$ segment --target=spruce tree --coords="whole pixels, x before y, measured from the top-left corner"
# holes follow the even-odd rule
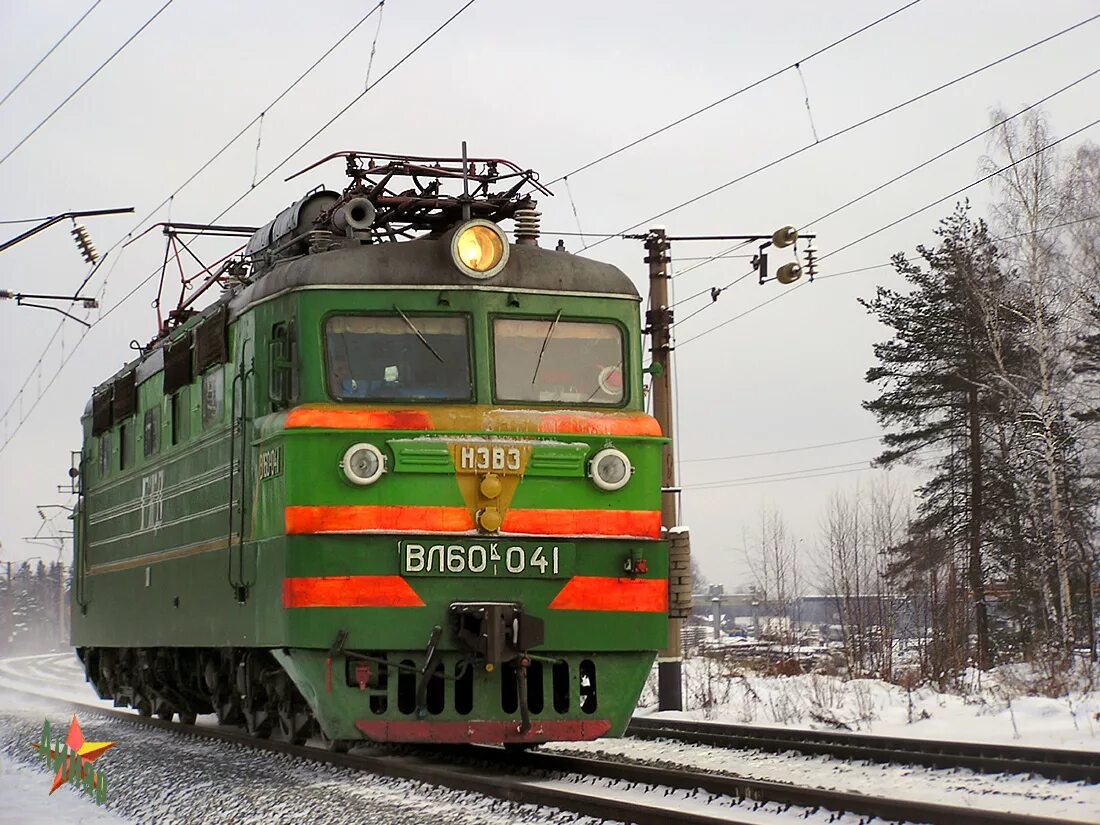
[[[917,246],[918,259],[910,260],[900,253],[893,258],[896,271],[909,283],[907,292],[879,286],[874,298],[860,302],[894,333],[890,339],[873,346],[877,363],[866,372],[866,381],[878,388],[879,396],[863,404],[888,431],[877,464],[884,466],[915,459],[933,447],[947,452],[931,460],[932,478],[919,489],[919,518],[912,528],[910,539],[898,547],[894,572],[915,574],[942,566],[958,567],[973,607],[977,665],[985,669],[992,661],[986,590],[987,576],[985,567],[990,519],[988,456],[995,423],[1005,400],[992,378],[995,347],[1014,353],[1009,338],[1013,324],[1003,297],[1005,278],[985,223],[971,220],[968,205],[960,205],[938,226],[936,247]]]

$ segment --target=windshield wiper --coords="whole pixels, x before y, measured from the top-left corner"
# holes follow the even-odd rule
[[[562,314],[562,310],[560,308],[548,328],[546,335],[542,344],[531,382],[532,386],[536,384],[537,377],[546,349],[558,322]]]
[[[411,320],[398,306],[394,305],[394,309],[397,311],[409,328],[440,363],[444,363],[444,360],[421,332],[413,323]]]

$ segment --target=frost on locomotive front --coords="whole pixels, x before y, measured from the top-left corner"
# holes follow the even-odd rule
[[[318,731],[339,746],[355,740],[512,743],[589,739],[623,732],[657,651],[667,642],[668,550],[661,533],[660,428],[643,410],[639,297],[627,276],[613,266],[538,247],[538,214],[527,191],[543,190],[533,173],[496,159],[438,159],[342,152],[352,182],[343,193],[315,190],[251,236],[244,254],[208,273],[223,295],[202,313],[181,304],[138,359],[96,389],[85,415],[72,638],[100,696],[167,718],[212,713],[255,734],[301,742]],[[516,224],[513,244],[499,226],[506,219]]]

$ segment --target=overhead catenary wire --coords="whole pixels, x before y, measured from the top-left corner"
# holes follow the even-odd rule
[[[383,21],[384,7],[385,0],[380,0],[377,7],[378,11],[378,18],[376,30],[371,45],[364,84],[364,88],[369,88],[371,74],[376,53],[377,45],[380,35]]]
[[[421,49],[467,9],[478,0],[469,0],[395,63],[376,81],[360,93],[304,141],[273,167],[257,182],[256,186],[262,184],[281,169],[295,156],[334,123],[363,97]],[[96,323],[104,319],[155,277],[160,271],[159,266],[138,283],[121,299],[109,308]],[[207,223],[211,224],[215,223],[241,202],[254,190],[251,186]]]
[[[807,151],[896,112],[953,86],[1065,35],[1100,18],[1100,14],[1096,14],[963,74],[865,118],[828,134],[815,143],[810,143],[766,163],[621,230],[615,235],[622,235],[665,217],[670,214],[694,204],[747,179],[787,161]],[[605,238],[583,248],[590,249],[603,243],[609,238]]]
[[[684,489],[710,489],[743,483],[743,482],[763,480],[814,473],[824,471],[846,468],[862,467],[871,468],[873,459],[866,459],[862,460],[847,462],[810,468],[802,468],[790,471],[740,477],[708,482],[700,482],[682,485]]]
[[[17,82],[0,100],[1,107],[23,84],[81,24],[100,4],[103,0],[96,0],[93,4],[86,10],[50,48]]]
[[[547,185],[552,185],[568,177],[576,175],[680,125],[767,82],[832,49],[884,22],[917,4],[921,0],[912,0],[902,6],[851,32],[804,57],[766,75],[703,107],[626,144],[550,181]]]
[[[125,40],[113,53],[90,74],[49,113],[43,118],[13,147],[0,159],[0,165],[7,161],[16,151],[26,143],[44,126],[69,102],[141,34],[175,1],[167,0],[145,23]]]
[[[1100,69],[1096,69],[1018,111],[1001,119],[990,126],[942,151],[885,182],[865,192],[799,227],[800,232],[813,225],[831,217],[912,174],[926,167],[932,163],[986,135],[1014,119],[1038,107],[1059,95],[1100,73]],[[673,305],[683,304],[708,293],[711,297],[711,301],[681,319],[681,323],[693,318],[715,304],[720,295],[734,285],[753,274],[751,270],[723,286],[711,286],[698,291]],[[745,244],[741,243],[702,261],[678,274],[681,276],[694,269],[721,258]]]
[[[920,207],[834,250],[817,260],[821,261],[840,252],[846,250],[958,195],[989,180],[1021,163],[1046,151],[1100,123],[1100,118],[1096,118],[1089,123],[1001,167],[954,191]],[[803,281],[789,289],[778,293],[770,299],[687,339],[679,344],[681,347],[717,330],[805,286],[807,282]],[[1068,223],[1078,223],[1092,218],[1088,218]]]
[[[777,478],[739,481],[706,487],[696,487],[692,485],[682,485],[683,489],[696,489],[701,491],[753,486],[812,479],[867,472],[878,468],[869,465],[867,466],[801,475],[795,475]]]
[[[868,436],[788,448],[784,448],[725,456],[708,457],[692,459],[682,459],[682,463],[698,463],[736,460],[770,456],[789,453],[809,451],[882,439],[883,434]]]
[[[578,230],[578,234],[582,240],[582,244],[586,244],[587,240],[579,219],[579,215],[567,176],[563,180],[572,211]]]
[[[169,221],[171,204],[177,196],[228,150],[256,124],[262,121],[266,113],[275,107],[375,13],[381,9],[383,2],[379,2],[364,14],[299,75],[219,149],[198,167],[194,172],[159,203],[151,209],[109,248],[103,254],[100,264],[128,238],[165,206],[169,207]],[[0,418],[6,417],[33,377],[35,370],[39,368],[59,334],[66,319],[62,319],[18,391]],[[92,268],[75,294],[79,294],[98,269],[98,265]],[[10,223],[23,223],[32,221],[21,220]],[[257,185],[253,177],[253,186]]]
[[[287,163],[300,151],[334,123],[368,92],[376,87],[434,38],[478,0],[469,0],[408,51],[379,78],[354,98],[257,182],[257,187],[268,179]],[[38,394],[31,411],[36,406],[84,340],[88,332],[97,326],[131,298],[160,272],[160,267],[154,270],[121,298],[100,314],[84,332],[42,391]],[[29,411],[20,418],[19,422],[12,432],[0,446],[0,453],[3,452],[30,415]],[[247,196],[254,189],[250,187],[246,191],[209,223],[214,223]],[[106,288],[106,278],[101,287]]]
[[[823,261],[872,237],[897,225],[978,185],[985,182],[1014,167],[1020,163],[1054,147],[1067,140],[1076,136],[1100,123],[1100,116],[1087,124],[1062,137],[1052,141],[1032,152],[1004,166],[994,170],[965,186],[915,210],[868,233],[821,256],[818,260]]]
[[[896,259],[883,263],[825,274],[817,276],[815,280],[821,280],[854,274],[889,267],[895,267]],[[1040,228],[1037,232],[1044,232],[1088,222],[1100,220],[1100,213],[1076,219],[1062,222]],[[1016,234],[991,238],[990,242],[994,243],[1002,241],[1018,239],[1035,233],[1029,231]],[[905,258],[901,262],[908,263],[913,263],[915,259]]]
[[[997,129],[1007,123],[1040,106],[1100,73],[1100,68],[1090,72],[1012,114],[1008,115],[989,126],[869,190],[836,207],[799,227],[800,232],[854,205],[911,175]],[[717,260],[727,257],[729,253],[746,245],[741,243],[712,256],[702,259],[702,262],[686,269],[678,274],[682,276],[693,270]],[[685,303],[708,293],[712,295],[712,304],[723,291],[743,278],[739,278],[724,287],[710,287],[696,292],[678,303]]]
[[[0,225],[11,225],[31,223],[38,223],[50,220],[52,216],[46,216],[42,217],[19,219],[0,220]]]
[[[21,408],[19,420],[13,430],[4,437],[4,441],[0,445],[0,454],[4,451],[36,409],[81,345],[89,332],[103,317],[102,313],[92,324],[82,328],[80,336],[67,354],[63,354],[60,364],[49,379],[44,387],[40,386],[29,409],[24,412]],[[37,371],[40,379],[42,362],[40,358],[36,369],[32,369],[31,373],[20,392],[16,395],[8,409],[0,419],[6,421],[8,412],[17,400],[21,399],[23,390]],[[105,278],[97,295],[97,302],[101,305],[106,292],[107,281]],[[111,271],[116,267],[122,257],[122,253],[113,260]],[[54,333],[54,338],[62,332],[63,326],[59,324]],[[101,265],[106,259],[106,254],[100,260]]]

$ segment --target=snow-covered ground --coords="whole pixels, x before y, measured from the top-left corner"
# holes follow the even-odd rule
[[[1094,751],[1100,748],[1100,690],[1088,691],[1083,680],[1079,689],[1059,698],[1024,695],[1020,674],[1008,668],[988,674],[971,673],[956,693],[942,693],[925,686],[911,691],[879,680],[862,679],[848,680],[817,674],[793,676],[757,676],[743,673],[720,660],[693,658],[685,661],[685,712],[657,712],[655,679],[647,687],[639,714],[652,717],[827,730],[843,730],[918,738],[1067,748]]]
[[[5,755],[0,755],[0,825],[60,825],[64,823],[79,823],[83,825],[123,825],[130,821],[94,804],[66,786],[51,795],[47,794],[52,778],[43,768],[26,765]]]
[[[226,745],[190,740],[157,731],[140,732],[105,718],[82,719],[88,739],[121,741],[102,761],[113,782],[107,811],[66,787],[48,798],[49,777],[43,766],[34,763],[30,743],[36,740],[44,714],[63,729],[66,721],[54,705],[36,706],[24,696],[0,692],[0,823],[77,822],[106,825],[136,822],[339,822],[353,811],[372,810],[373,821],[401,823],[446,818],[461,822],[566,821],[551,811],[513,807],[422,785],[375,779],[355,772],[311,766]],[[990,702],[919,691],[913,695],[918,721],[907,725],[908,701],[905,691],[890,686],[804,676],[713,680],[723,701],[673,717],[829,727],[813,718],[824,714],[860,730],[957,739],[987,737],[991,740],[1096,747],[1100,721],[1083,719],[1096,713],[1095,696],[1078,697],[1072,701],[1014,697],[1011,704],[1021,739],[1015,739],[1007,710]],[[907,766],[849,763],[824,757],[764,753],[629,739],[544,747],[553,750],[680,765],[774,781],[1052,817],[1090,823],[1100,822],[1100,787],[1019,776],[992,776]],[[39,696],[80,701],[95,700],[74,656],[59,655],[0,661],[0,683],[23,688],[33,682]],[[701,805],[707,812],[744,818],[745,808],[685,799],[683,805]],[[624,792],[622,785],[563,781],[573,790],[587,788],[604,797]],[[168,814],[180,803],[205,811],[202,818],[174,819]],[[687,685],[699,685],[707,663],[690,662]],[[229,800],[215,806],[209,801],[229,783],[236,783]],[[790,812],[804,822],[827,822],[828,815]],[[776,821],[777,811],[760,810],[761,821]],[[179,773],[179,780],[165,784],[162,777]],[[200,724],[213,724],[213,717],[200,717]]]
[[[1100,821],[1100,786],[1063,782],[1027,776],[985,775],[962,770],[938,770],[913,766],[850,762],[822,756],[806,756],[790,752],[780,754],[692,745],[663,740],[603,739],[589,743],[560,743],[542,746],[542,750],[594,757],[607,756],[656,764],[682,766],[708,771],[729,773],[748,778],[858,793],[868,795],[1047,817],[1058,817],[1093,825]]]

